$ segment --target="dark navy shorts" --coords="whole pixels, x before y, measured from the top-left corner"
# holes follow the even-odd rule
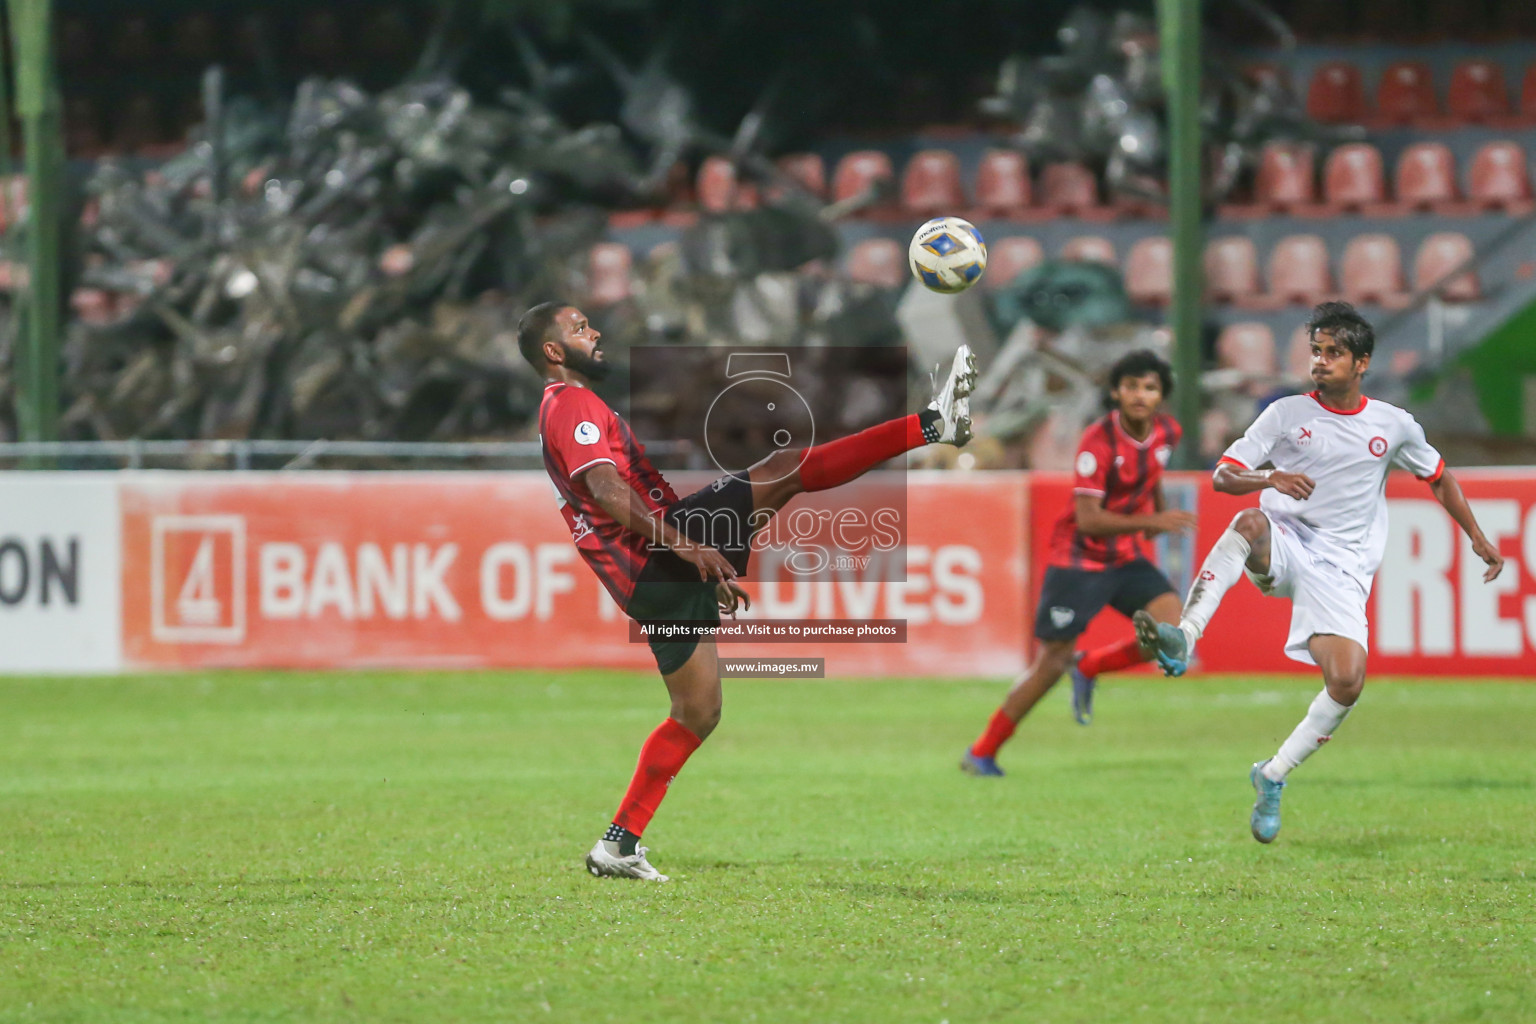
[[[1039,598],[1035,628],[1035,637],[1046,642],[1069,639],[1082,633],[1094,617],[1107,605],[1128,617],[1162,594],[1175,591],[1166,576],[1147,559],[1139,558],[1126,564],[1096,571],[1054,567],[1047,568]]]

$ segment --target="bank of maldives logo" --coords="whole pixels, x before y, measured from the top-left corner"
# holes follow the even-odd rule
[[[241,515],[163,515],[153,517],[151,532],[152,637],[160,643],[189,643],[233,644],[243,642],[246,630],[245,585],[245,521]]]

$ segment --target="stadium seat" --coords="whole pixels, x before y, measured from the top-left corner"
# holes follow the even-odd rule
[[[1044,166],[1040,178],[1040,205],[1057,214],[1064,215],[1072,214],[1081,216],[1099,208],[1098,184],[1096,176],[1087,166],[1076,163],[1056,163]]]
[[[1172,294],[1173,256],[1172,242],[1165,236],[1154,236],[1138,240],[1130,249],[1125,266],[1125,286],[1128,297],[1134,302],[1147,305],[1162,306],[1170,303]]]
[[[1420,291],[1434,289],[1443,301],[1452,302],[1475,301],[1481,297],[1480,283],[1475,270],[1469,270],[1449,280],[1445,279],[1474,256],[1472,242],[1463,234],[1456,232],[1440,232],[1428,236],[1421,244],[1414,260],[1414,287]]]
[[[1367,110],[1361,73],[1357,66],[1349,62],[1333,61],[1320,64],[1314,73],[1308,89],[1306,108],[1311,117],[1328,123],[1359,122],[1366,118]]]
[[[815,153],[798,153],[782,156],[777,161],[777,166],[780,171],[797,182],[814,197],[820,199],[825,198],[827,185],[825,164],[821,156]]]
[[[1116,267],[1119,262],[1113,241],[1099,236],[1077,236],[1068,240],[1060,249],[1060,258],[1068,261],[1101,263]]]
[[[1245,304],[1257,298],[1261,291],[1256,247],[1251,239],[1240,235],[1212,239],[1206,246],[1203,261],[1207,297],[1213,302]]]
[[[1513,214],[1528,214],[1534,207],[1526,155],[1522,147],[1513,142],[1499,141],[1485,144],[1474,155],[1469,174],[1468,199],[1482,209],[1497,209]]]
[[[1502,69],[1499,64],[1486,60],[1468,60],[1459,63],[1453,70],[1447,104],[1450,115],[1458,121],[1480,123],[1508,117],[1510,113],[1509,97]]]
[[[737,196],[737,170],[733,161],[723,156],[709,156],[701,163],[697,179],[697,191],[698,203],[704,210],[714,213],[721,213],[734,208]]]
[[[631,275],[632,255],[627,245],[615,242],[600,242],[593,246],[589,254],[588,269],[588,289],[590,300],[596,307],[608,306],[627,299],[631,293]]]
[[[1285,369],[1285,374],[1292,382],[1311,384],[1311,367],[1310,334],[1305,324],[1301,324],[1294,329],[1288,342]]]
[[[1218,367],[1256,375],[1271,376],[1275,373],[1275,340],[1271,328],[1263,322],[1242,322],[1229,325],[1222,329],[1217,339],[1216,354]]]
[[[1382,75],[1377,92],[1375,120],[1381,124],[1392,125],[1416,124],[1437,119],[1440,113],[1434,89],[1433,74],[1428,64],[1421,61],[1404,61],[1390,65]]]
[[[1281,303],[1312,305],[1327,298],[1334,290],[1330,272],[1328,251],[1325,241],[1317,235],[1292,235],[1281,239],[1272,250],[1268,262],[1268,293],[1272,299]]]
[[[1021,215],[1031,204],[1031,189],[1027,159],[1017,150],[989,150],[982,156],[977,172],[975,186],[976,203],[984,216],[1009,217]]]
[[[1329,156],[1324,169],[1324,209],[1329,213],[1344,211],[1361,211],[1386,202],[1384,164],[1380,151],[1373,145],[1366,143],[1354,143],[1337,147]]]
[[[1454,158],[1449,148],[1442,143],[1417,143],[1406,148],[1400,156],[1396,167],[1394,187],[1396,205],[1402,209],[1416,211],[1431,210],[1451,215],[1468,212],[1467,204],[1460,202],[1460,194],[1457,186]]]
[[[1255,180],[1255,203],[1269,211],[1289,211],[1298,207],[1314,203],[1316,199],[1315,174],[1315,148],[1308,143],[1273,142],[1264,146]]]
[[[1044,261],[1044,252],[1038,241],[1028,236],[1006,236],[990,242],[988,246],[988,267],[982,283],[984,287],[993,289],[1000,288],[1010,283],[1021,273]]]
[[[890,238],[870,238],[856,244],[849,254],[847,266],[849,278],[853,281],[885,288],[901,287],[907,280],[909,273],[905,252],[900,244]]]
[[[843,201],[860,195],[882,180],[890,181],[895,177],[890,157],[883,152],[874,150],[862,150],[846,154],[838,163],[833,176],[833,201]]]
[[[902,175],[901,196],[902,206],[907,211],[920,216],[935,216],[953,212],[963,208],[965,202],[961,181],[959,161],[955,154],[947,150],[930,149],[918,152],[908,162]]]
[[[1404,305],[1407,299],[1402,268],[1401,252],[1395,237],[1382,233],[1357,235],[1347,243],[1340,263],[1340,286],[1345,299],[1354,304],[1377,304],[1391,307]]]

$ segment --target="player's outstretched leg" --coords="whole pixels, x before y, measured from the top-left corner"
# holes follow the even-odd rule
[[[1334,732],[1349,714],[1363,687],[1366,665],[1366,651],[1358,642],[1342,636],[1320,634],[1310,637],[1308,651],[1324,673],[1325,687],[1312,702],[1306,715],[1271,759],[1254,765],[1250,773],[1257,797],[1251,816],[1251,830],[1255,839],[1263,843],[1272,842],[1280,830],[1280,797],[1288,774],[1330,740]]]
[[[1238,515],[1209,552],[1198,573],[1184,606],[1181,620],[1177,626],[1158,622],[1144,611],[1136,613],[1132,619],[1142,645],[1154,650],[1156,659],[1167,676],[1180,676],[1186,671],[1195,646],[1226,593],[1242,577],[1245,567],[1258,576],[1269,572],[1270,526],[1268,518],[1257,509],[1248,509]]]
[[[1073,685],[1072,702],[1073,715],[1078,724],[1086,726],[1091,724],[1093,715],[1093,699],[1097,678],[1100,674],[1129,668],[1152,659],[1156,653],[1155,645],[1145,642],[1139,632],[1130,638],[1076,655],[1069,670]],[[1148,602],[1142,611],[1157,623],[1176,623],[1180,615],[1180,606],[1175,594],[1170,590]]]
[[[587,868],[594,876],[630,878],[664,883],[670,879],[647,862],[648,849],[638,842],[678,772],[720,721],[722,698],[715,641],[701,641],[681,667],[663,676],[671,699],[671,714],[651,734],[642,746],[637,768],[611,825],[585,858]]]
[[[1000,747],[1013,735],[1018,723],[1053,686],[1071,661],[1076,638],[1075,634],[1069,637],[1043,642],[1035,663],[1017,679],[1001,707],[994,712],[981,736],[963,755],[960,765],[961,770],[976,776],[1001,776],[1005,774],[995,760]]]

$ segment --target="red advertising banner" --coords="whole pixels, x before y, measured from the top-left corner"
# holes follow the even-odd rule
[[[121,485],[124,662],[130,666],[655,666],[645,643],[631,643],[626,620],[577,554],[543,473],[417,474],[194,475],[126,474]],[[752,619],[905,620],[907,643],[732,643],[730,656],[823,657],[833,675],[1009,676],[1022,666],[1027,567],[1028,493],[1022,475],[914,474],[907,487],[905,580],[887,582],[875,566],[829,571],[819,581],[791,577],[768,559],[754,570]]]

